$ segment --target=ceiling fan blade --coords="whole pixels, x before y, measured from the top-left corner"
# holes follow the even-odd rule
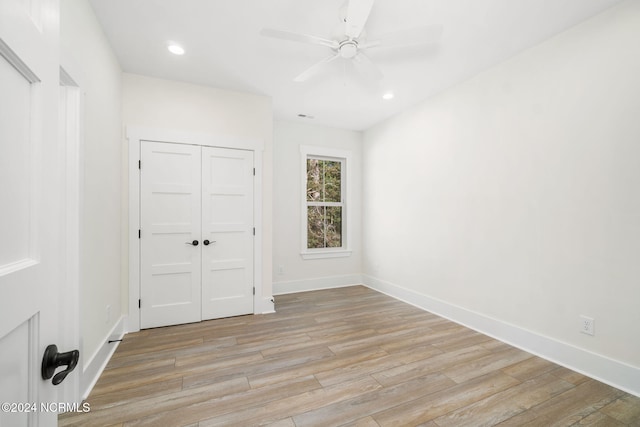
[[[349,0],[349,4],[345,21],[346,21],[345,34],[352,39],[359,37],[363,30],[368,18],[374,2],[374,0]]]
[[[294,79],[295,82],[303,82],[314,76],[320,72],[325,65],[340,57],[339,53],[330,56],[315,64],[303,72]]]
[[[411,46],[434,43],[440,40],[443,30],[442,25],[436,24],[432,25],[394,32],[382,36],[375,40],[367,42],[359,46],[362,49],[378,47],[394,47]]]
[[[298,42],[326,46],[335,49],[339,48],[339,43],[333,40],[325,39],[320,37],[309,35],[274,29],[264,28],[259,32],[262,36]]]
[[[372,62],[370,58],[360,51],[353,59],[358,69],[358,71],[364,74],[373,80],[381,80],[384,76],[377,66]]]

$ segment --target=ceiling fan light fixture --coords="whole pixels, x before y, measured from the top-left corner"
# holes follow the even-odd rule
[[[394,98],[394,93],[390,91],[383,94],[382,97],[385,100],[390,100]]]
[[[184,48],[178,44],[171,42],[167,45],[167,49],[173,54],[178,55],[183,55],[185,52]]]
[[[357,42],[352,40],[348,40],[341,43],[339,49],[340,56],[345,59],[349,59],[355,57],[358,52],[358,47]]]

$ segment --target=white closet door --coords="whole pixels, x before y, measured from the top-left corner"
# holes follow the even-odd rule
[[[201,316],[201,185],[201,148],[197,146],[141,141],[141,306],[141,327],[146,328],[201,321]]]
[[[211,242],[202,246],[202,320],[253,313],[253,153],[249,151],[202,147],[202,238],[204,243]]]

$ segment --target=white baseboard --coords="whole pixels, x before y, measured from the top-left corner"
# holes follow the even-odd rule
[[[103,345],[99,347],[89,359],[84,363],[80,387],[81,394],[83,401],[87,398],[119,344],[119,341],[109,343],[110,340],[120,340],[126,332],[125,328],[126,320],[126,316],[122,316],[103,340]]]
[[[277,282],[273,282],[273,295],[279,295],[300,292],[351,286],[363,283],[362,282],[362,275],[344,275],[342,276],[332,276],[317,278],[291,281]]]
[[[554,339],[454,305],[370,276],[363,275],[363,284],[370,288],[422,309],[443,317],[530,353],[614,387],[640,397],[640,368],[635,367],[627,364]]]

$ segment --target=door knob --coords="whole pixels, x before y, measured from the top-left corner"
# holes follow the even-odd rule
[[[44,354],[42,364],[41,372],[43,380],[47,380],[53,377],[52,383],[55,385],[59,385],[66,377],[70,372],[74,370],[77,365],[79,357],[79,350],[74,350],[59,354],[57,346],[52,344],[47,347]],[[54,375],[56,369],[61,366],[66,366],[66,369]]]
[[[191,242],[185,242],[185,244],[196,246],[198,246],[199,243],[198,240],[194,240]]]
[[[210,244],[216,243],[216,241],[213,241],[205,240],[204,239],[203,244],[206,246]]]

